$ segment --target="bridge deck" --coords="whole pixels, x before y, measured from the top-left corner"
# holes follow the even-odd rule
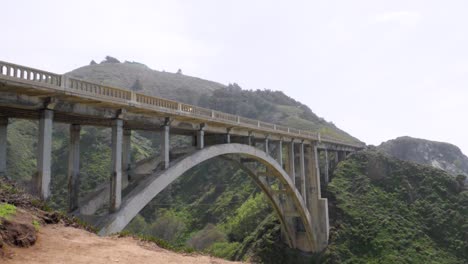
[[[107,86],[73,78],[6,62],[0,61],[0,90],[3,94],[0,100],[1,113],[14,117],[17,115],[37,117],[37,108],[42,107],[42,100],[51,100],[50,104],[58,104],[62,103],[55,117],[56,121],[70,122],[70,114],[76,120],[80,120],[98,125],[107,125],[106,121],[115,118],[116,113],[134,117],[127,119],[128,123],[134,127],[144,129],[148,127],[157,128],[165,117],[171,118],[174,122],[175,129],[191,124],[189,131],[199,129],[199,126],[193,126],[193,124],[206,124],[206,130],[215,133],[227,133],[244,136],[252,133],[256,136],[267,136],[277,139],[281,138],[312,141],[332,144],[337,146],[353,148],[363,148],[363,144],[346,141],[312,132],[264,122],[183,103],[131,91],[126,89]],[[100,115],[93,117],[90,110],[80,112],[81,107],[69,107],[68,111],[64,110],[66,107],[64,102],[71,104],[77,104],[91,106],[95,109],[113,109],[113,112],[100,111]],[[21,99],[26,102],[19,107],[14,101],[21,101]],[[8,101],[8,95],[15,99]],[[18,98],[18,94],[24,96],[24,98]]]

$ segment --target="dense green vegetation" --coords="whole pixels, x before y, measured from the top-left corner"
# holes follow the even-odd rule
[[[329,187],[329,191],[332,197],[334,226],[331,236],[331,243],[327,251],[328,263],[465,263],[468,258],[468,192],[463,190],[454,177],[441,170],[425,166],[393,159],[373,151],[355,153],[347,160],[340,164]]]

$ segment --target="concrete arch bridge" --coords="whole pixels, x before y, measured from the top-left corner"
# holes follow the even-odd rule
[[[68,174],[69,211],[85,219],[99,211],[107,204],[108,208],[100,218],[93,220],[102,235],[114,233],[122,230],[140,210],[165,188],[189,169],[217,157],[227,159],[235,164],[252,178],[269,199],[281,222],[283,238],[290,247],[309,252],[319,252],[328,245],[328,209],[327,200],[321,197],[320,180],[328,181],[328,170],[351,152],[364,148],[363,144],[324,136],[311,132],[268,123],[139,93],[120,88],[106,86],[23,66],[0,61],[0,174],[6,174],[7,140],[8,118],[39,119],[38,135],[37,172],[34,176],[34,192],[44,200],[50,196],[52,135],[53,122],[70,123]],[[84,198],[79,200],[80,154],[80,128],[84,125],[112,127],[112,143],[110,179],[108,183],[99,187]],[[161,151],[153,158],[132,166],[130,160],[130,139],[132,130],[156,131],[161,134]],[[170,134],[190,136],[193,141],[178,155],[172,155],[178,150],[170,149]],[[321,160],[319,152],[324,152]]]

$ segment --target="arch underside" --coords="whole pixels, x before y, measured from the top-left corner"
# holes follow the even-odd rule
[[[295,230],[292,225],[288,224],[286,218],[288,217],[282,209],[281,201],[285,199],[292,204],[291,208],[296,212],[293,213],[302,220],[305,230],[308,247],[311,251],[316,248],[317,243],[316,234],[312,231],[311,216],[301,195],[288,175],[278,163],[275,159],[268,155],[263,151],[248,145],[240,144],[221,144],[204,148],[193,153],[175,162],[166,170],[158,174],[150,176],[142,181],[127,195],[123,197],[122,204],[119,210],[109,215],[101,222],[99,234],[106,235],[122,231],[129,222],[158,194],[187,171],[205,161],[217,157],[222,157],[235,163],[253,179],[260,188],[266,195],[272,206],[277,214],[283,229],[286,240],[290,247],[296,248]],[[281,193],[284,199],[279,198],[270,187],[266,178],[250,168],[250,166],[244,165],[240,158],[245,158],[262,164],[265,169],[261,174],[276,178],[282,190]]]

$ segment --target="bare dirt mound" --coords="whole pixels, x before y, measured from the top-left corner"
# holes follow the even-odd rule
[[[56,225],[49,225],[42,227],[38,233],[38,239],[35,246],[29,248],[7,247],[8,257],[1,259],[5,264],[18,264],[29,263],[34,264],[65,263],[69,264],[88,263],[102,264],[115,263],[121,263],[156,264],[160,263],[168,264],[172,263],[177,264],[191,263],[196,264],[213,264],[236,263],[201,255],[191,254],[182,254],[173,252],[160,248],[153,243],[143,242],[130,237],[118,238],[120,237],[101,237],[83,230],[58,224]]]

